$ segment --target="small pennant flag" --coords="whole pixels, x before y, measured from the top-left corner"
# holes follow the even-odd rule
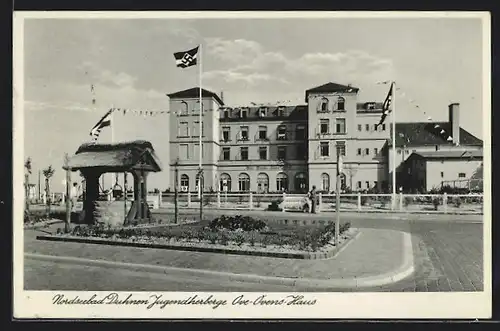
[[[103,128],[111,126],[111,115],[114,110],[113,108],[107,112],[95,126],[91,129],[90,134],[91,135],[94,142],[97,141],[101,131]]]
[[[383,113],[379,122],[376,126],[378,129],[378,126],[382,125],[385,120],[385,119],[391,110],[390,109],[392,104],[393,94],[394,83],[391,83],[391,86],[387,96],[383,104]]]
[[[197,65],[197,58],[199,47],[200,46],[197,47],[187,51],[173,53],[176,61],[176,66],[182,68],[186,68],[192,66]]]

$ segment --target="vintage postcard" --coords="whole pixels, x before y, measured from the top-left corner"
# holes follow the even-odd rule
[[[14,318],[225,319],[487,318],[491,316],[491,270],[490,15],[484,12],[14,12]]]

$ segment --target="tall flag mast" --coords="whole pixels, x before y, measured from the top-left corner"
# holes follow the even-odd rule
[[[391,206],[393,210],[395,208],[396,186],[396,131],[396,125],[395,102],[395,81],[387,81],[381,83],[384,84],[391,83],[390,88],[385,100],[383,104],[383,112],[380,120],[376,127],[382,125],[389,113],[392,113],[391,119],[392,125],[392,144],[393,148],[392,163],[393,164],[392,171],[392,202]]]
[[[194,48],[187,51],[183,51],[174,53],[174,57],[176,61],[176,66],[182,68],[187,68],[199,64],[199,105],[200,103],[199,112],[199,162],[198,185],[198,196],[200,199],[200,207],[202,203],[201,201],[202,193],[202,176],[203,172],[202,165],[202,159],[203,155],[202,142],[203,120],[202,88],[202,65],[201,61],[202,51],[202,44]],[[198,63],[198,58],[201,60]]]

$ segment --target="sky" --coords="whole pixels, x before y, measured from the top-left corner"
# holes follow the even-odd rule
[[[57,170],[54,177],[55,189],[63,190],[64,173],[61,168],[64,153],[73,154],[81,143],[89,141],[89,130],[110,107],[155,111],[169,110],[167,94],[199,85],[198,67],[182,69],[176,67],[173,53],[202,45],[202,86],[219,94],[223,90],[225,103],[233,106],[275,102],[285,100],[293,104],[304,104],[304,90],[329,82],[351,85],[360,88],[358,101],[383,101],[388,89],[387,85],[378,85],[378,81],[395,80],[399,89],[396,96],[397,122],[426,121],[429,116],[435,121],[447,121],[448,105],[454,102],[460,103],[460,125],[483,140],[482,115],[483,78],[482,73],[482,26],[479,18],[377,18],[211,19],[30,19],[24,23],[24,81],[25,157],[32,157],[34,175],[51,164]],[[168,164],[168,119],[165,115],[143,116],[115,114],[113,130],[103,131],[100,138],[102,142],[142,139],[150,140],[165,168]],[[167,188],[168,175],[154,174],[148,188]],[[36,183],[36,175],[30,180]]]

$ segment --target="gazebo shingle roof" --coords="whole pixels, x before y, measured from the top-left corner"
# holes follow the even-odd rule
[[[161,172],[161,163],[155,153],[151,143],[143,140],[136,140],[136,141],[113,144],[97,144],[87,143],[80,146],[74,156],[69,159],[69,167],[73,170],[78,170],[86,168],[102,168],[108,170],[112,170],[121,171],[129,169],[138,163],[141,158],[145,153],[150,156],[154,167]]]

